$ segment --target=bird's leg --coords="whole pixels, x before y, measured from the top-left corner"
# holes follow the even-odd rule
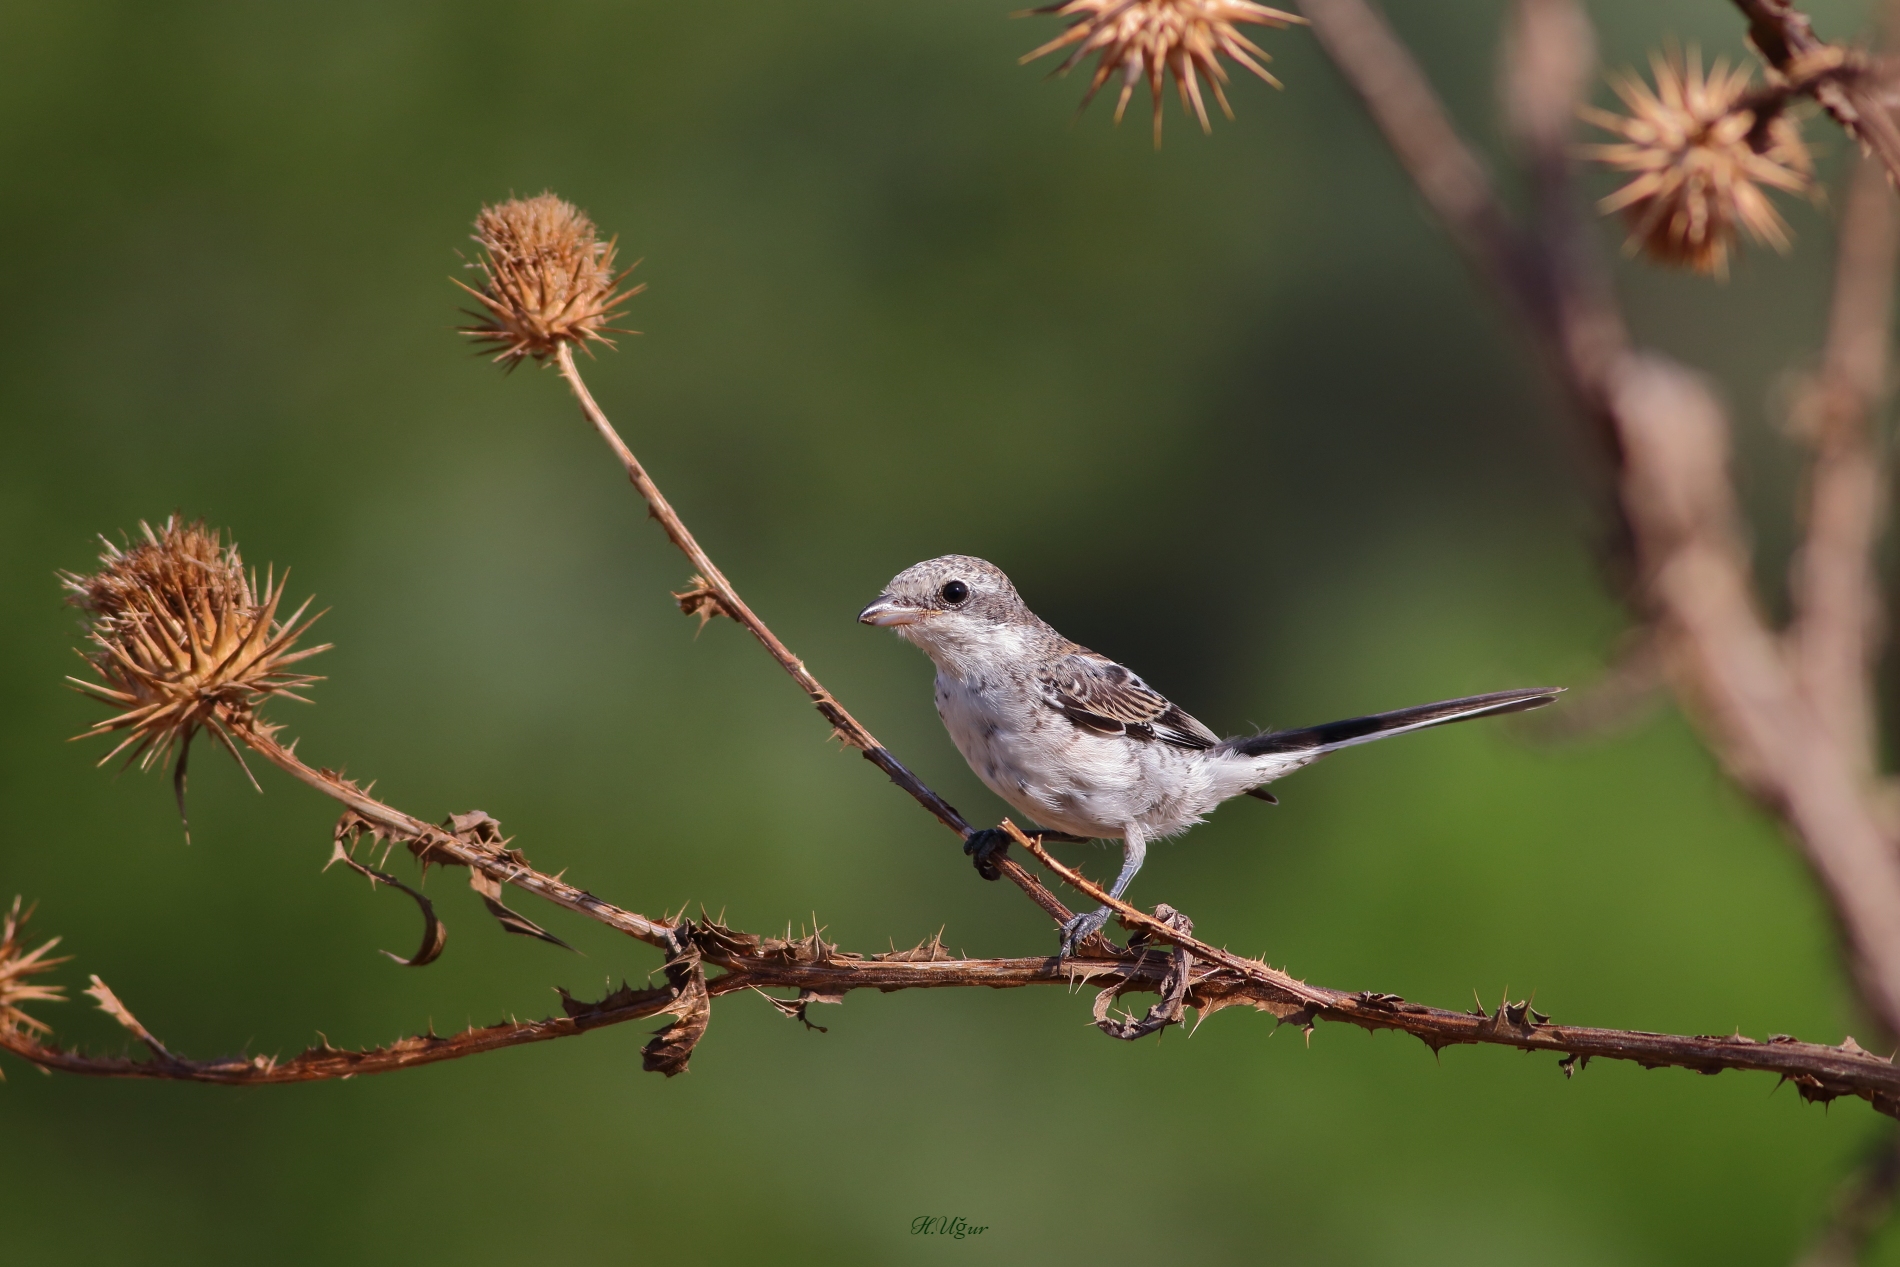
[[[1008,833],[999,828],[987,828],[974,831],[965,839],[963,849],[966,854],[972,857],[976,870],[986,880],[997,880],[1001,873],[994,860],[1006,852],[1010,841]]]
[[[1110,897],[1119,900],[1145,861],[1145,837],[1139,828],[1131,824],[1125,827],[1123,839],[1123,865],[1110,891]],[[1069,957],[1078,943],[1102,929],[1114,911],[1105,905],[1094,911],[1075,916],[1062,927],[1060,956]]]

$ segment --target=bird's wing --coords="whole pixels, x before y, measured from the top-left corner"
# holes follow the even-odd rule
[[[1091,651],[1080,649],[1058,659],[1040,681],[1045,700],[1080,727],[1103,734],[1125,734],[1141,740],[1159,740],[1179,748],[1206,749],[1219,743],[1219,736],[1150,687],[1129,669]]]

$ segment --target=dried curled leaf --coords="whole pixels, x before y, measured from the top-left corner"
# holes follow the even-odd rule
[[[827,1027],[817,1025],[810,1020],[806,1009],[812,1004],[842,1004],[844,1000],[843,992],[826,992],[805,988],[799,990],[796,997],[788,1000],[779,998],[755,987],[755,991],[776,1009],[783,1016],[800,1021],[806,1028],[823,1033],[828,1032]]]
[[[469,886],[483,901],[486,908],[506,932],[536,938],[572,951],[573,947],[557,936],[505,905],[501,900],[502,883],[483,871],[470,868]],[[502,835],[499,821],[479,809],[463,814],[451,815],[445,826],[466,843],[497,853],[506,853],[507,839]],[[522,857],[515,853],[508,853],[509,857]]]
[[[711,1004],[699,952],[690,948],[668,962],[664,968],[675,1000],[664,1011],[680,1018],[656,1032],[643,1049],[643,1069],[670,1077],[685,1072],[692,1052],[704,1034],[710,1022]]]
[[[437,915],[430,899],[387,872],[371,868],[352,857],[353,846],[362,834],[380,838],[383,833],[377,826],[350,809],[339,820],[334,833],[333,852],[324,869],[339,862],[376,884],[387,884],[407,894],[418,906],[425,923],[421,944],[413,956],[405,958],[386,950],[379,951],[401,966],[426,966],[438,959],[446,944],[446,926]]]
[[[573,947],[557,936],[549,932],[504,904],[500,899],[502,888],[500,882],[478,870],[470,869],[469,886],[480,896],[489,912],[506,932],[536,938],[571,951]]]
[[[685,591],[671,593],[683,615],[699,617],[701,631],[712,618],[723,616],[731,619],[731,615],[708,579],[695,573]]]
[[[1182,1021],[1190,987],[1195,959],[1185,948],[1175,946],[1169,957],[1169,969],[1158,991],[1160,997],[1144,1016],[1138,1019],[1129,1014],[1117,1019],[1111,1015],[1112,1006],[1128,988],[1124,982],[1099,991],[1093,1007],[1094,1024],[1108,1036],[1126,1041],[1133,1041]],[[1193,923],[1186,915],[1163,903],[1155,908],[1154,917],[1182,936],[1192,935]],[[1149,940],[1143,930],[1130,938],[1130,949],[1138,949]]]
[[[684,921],[690,940],[697,948],[715,959],[744,957],[756,954],[763,940],[758,935],[732,929],[715,918],[706,915],[702,908],[702,918],[696,921]]]
[[[764,937],[760,939],[755,953],[761,957],[790,963],[819,964],[862,959],[856,952],[842,952],[838,946],[822,939],[823,928],[815,926],[813,931],[804,937],[791,938],[789,926],[785,938]]]

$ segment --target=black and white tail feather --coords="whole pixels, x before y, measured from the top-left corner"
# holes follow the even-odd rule
[[[1290,730],[1270,731],[1223,740],[1215,749],[1249,757],[1298,754],[1314,758],[1339,749],[1454,722],[1532,710],[1552,703],[1564,688],[1542,687],[1487,693]]]

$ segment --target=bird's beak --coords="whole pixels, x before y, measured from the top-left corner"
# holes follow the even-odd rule
[[[906,604],[886,594],[882,595],[861,612],[858,619],[861,623],[883,627],[903,626],[916,623],[925,613],[925,609]]]

